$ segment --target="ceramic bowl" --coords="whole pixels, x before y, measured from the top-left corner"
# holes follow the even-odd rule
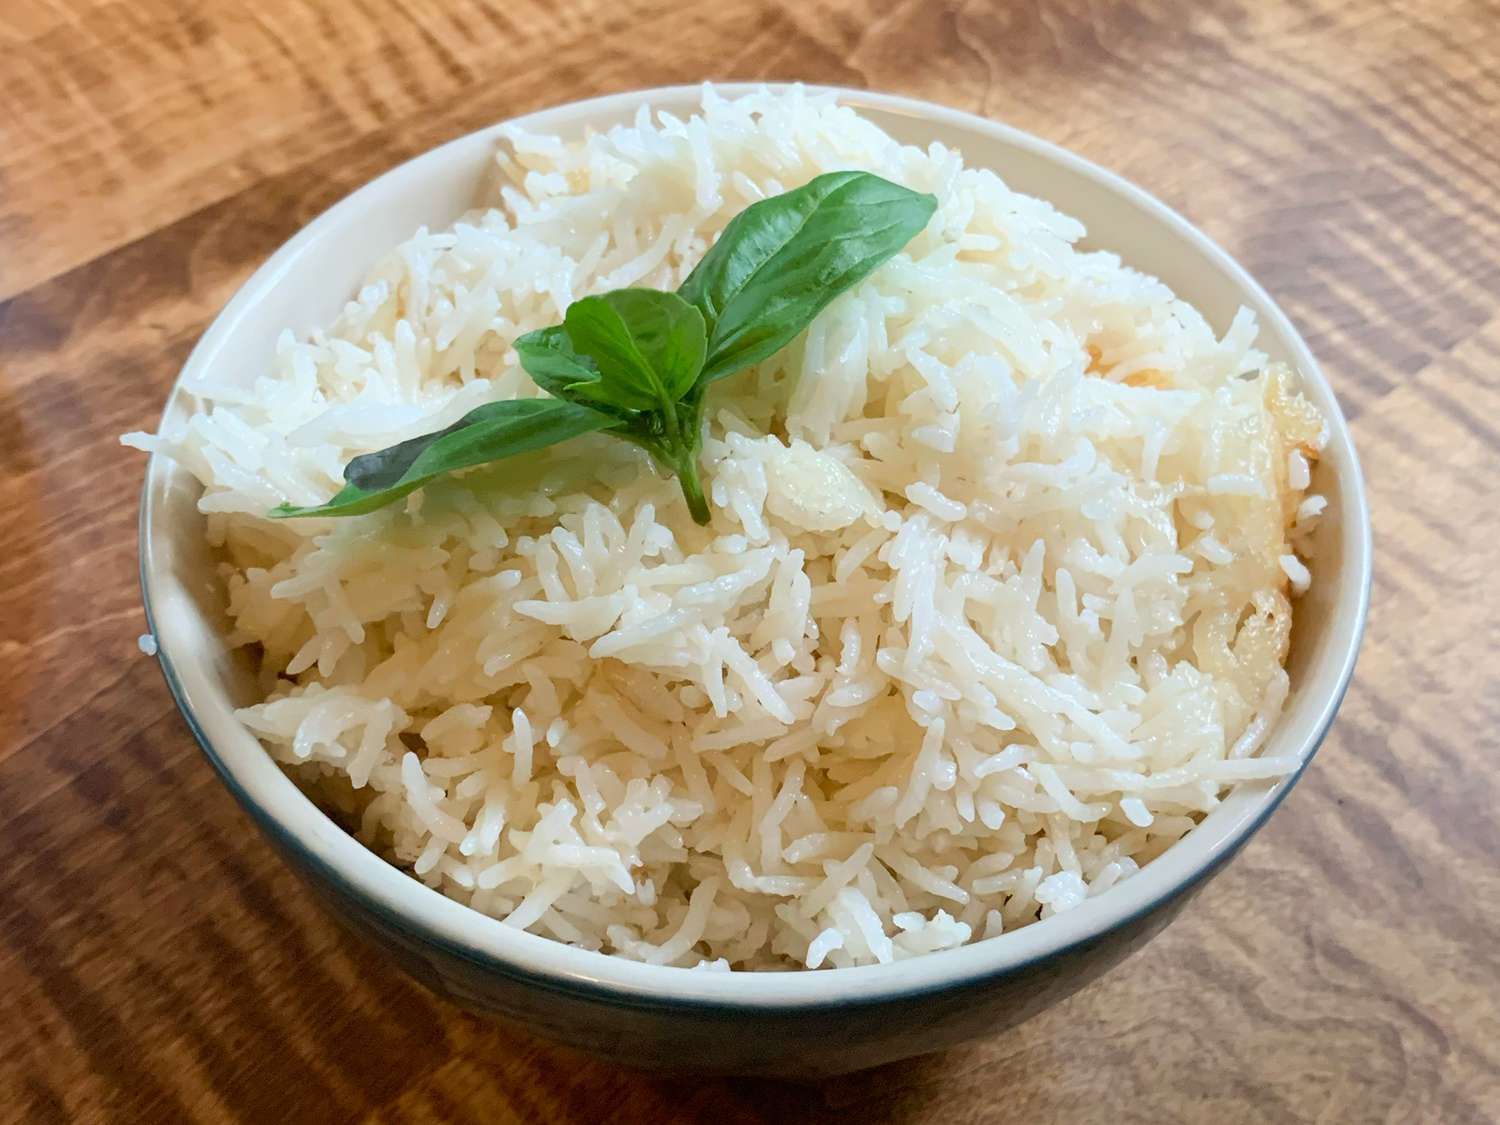
[[[318,809],[278,767],[232,712],[255,695],[249,668],[226,647],[223,600],[205,544],[196,481],[166,458],[151,459],[141,519],[141,576],[148,615],[168,684],[209,761],[273,846],[337,919],[385,951],[413,976],[464,1007],[518,1022],[536,1033],[631,1064],[728,1072],[810,1075],[850,1070],[934,1050],[1015,1024],[1079,988],[1159,930],[1262,824],[1298,780],[1241,784],[1197,829],[1134,877],[1066,913],[987,941],[883,966],[782,973],[715,973],[646,965],[579,949],[508,927],[428,888],[363,847]],[[1264,753],[1310,761],[1330,725],[1350,677],[1366,613],[1371,563],[1370,530],[1361,476],[1345,418],[1306,344],[1271,298],[1225,253],[1176,213],[1134,186],[1075,155],[997,122],[905,98],[842,89],[837,95],[903,141],[957,147],[969,164],[996,169],[1013,188],[1046,198],[1088,226],[1087,245],[1116,251],[1130,264],[1161,278],[1222,330],[1241,304],[1258,314],[1262,349],[1298,370],[1307,392],[1329,421],[1331,437],[1313,483],[1331,502],[1318,534],[1312,591],[1298,603],[1289,665],[1293,692]],[[278,250],[225,307],[192,353],[183,372],[247,380],[269,367],[276,335],[288,326],[301,332],[332,319],[378,255],[422,225],[442,228],[476,203],[491,172],[497,127],[456,140],[396,168],[335,205]],[[520,119],[531,131],[571,135],[628,121],[644,103],[685,117],[697,106],[698,88],[667,88],[610,96],[549,109]],[[165,408],[168,419],[191,409],[180,382]]]

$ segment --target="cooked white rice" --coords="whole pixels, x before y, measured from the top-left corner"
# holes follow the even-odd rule
[[[1220,338],[1191,306],[1109,254],[1076,251],[1082,225],[941,147],[905,148],[832,99],[798,91],[725,99],[706,89],[699,117],[656,116],[573,143],[513,131],[499,160],[508,182],[495,206],[395,248],[327,331],[280,339],[275,366],[251,388],[195,384],[203,408],[171,432],[126,441],[176,458],[202,480],[209,538],[222,552],[234,643],[257,653],[266,700],[239,713],[276,759],[381,853],[436,889],[508,923],[561,941],[655,963],[721,969],[845,966],[897,959],[998,935],[1106,892],[1183,836],[1237,781],[1278,776],[1295,762],[1256,754],[1286,695],[1290,597],[1311,579],[1298,553],[1324,502],[1304,492],[1325,428],[1284,371],[1266,366],[1248,310]],[[510,345],[584,295],[630,284],[675,288],[729,219],[755,200],[851,167],[938,195],[937,215],[904,252],[833,304],[790,349],[712,391],[703,465],[715,515],[708,529],[691,522],[677,485],[628,444],[596,435],[430,487],[391,509],[357,519],[267,521],[270,506],[326,500],[348,458],[442,426],[492,398],[538,395]]]

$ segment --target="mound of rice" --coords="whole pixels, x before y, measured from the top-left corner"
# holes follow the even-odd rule
[[[203,482],[208,535],[221,550],[235,644],[257,653],[266,700],[239,713],[273,756],[369,845],[431,886],[511,925],[580,946],[664,965],[770,970],[885,962],[998,935],[1103,893],[1182,838],[1236,781],[1282,775],[1294,761],[1255,756],[1285,697],[1290,601],[1310,580],[1297,551],[1325,502],[1305,492],[1326,428],[1285,371],[1266,364],[1245,310],[1220,338],[1191,306],[1107,253],[1078,252],[1081,224],[940,147],[906,148],[831,99],[796,90],[725,99],[706,88],[700,116],[656,116],[574,143],[513,131],[499,160],[507,185],[493,207],[395,248],[327,331],[279,341],[275,367],[250,388],[196,384],[202,409],[177,430],[125,440],[176,458]],[[559,321],[574,298],[630,284],[675,288],[733,214],[828,170],[864,168],[941,200],[935,219],[901,254],[831,306],[791,348],[712,391],[703,465],[715,515],[707,529],[691,522],[677,485],[628,444],[596,435],[430,487],[391,509],[356,519],[271,522],[261,515],[276,503],[316,504],[337,490],[348,458],[442,426],[495,397],[538,395],[510,346],[519,333]]]

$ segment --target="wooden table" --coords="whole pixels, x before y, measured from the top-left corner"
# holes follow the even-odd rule
[[[1500,605],[1494,577],[1500,533],[1500,5],[1450,0],[1251,2],[920,0],[610,0],[8,0],[0,10],[0,597],[0,1115],[8,1120],[473,1121],[1168,1121],[1472,1122],[1500,1120]],[[576,1057],[462,1014],[422,993],[336,929],[263,844],[199,755],[151,660],[140,656],[135,524],[143,459],[113,442],[120,431],[152,426],[173,377],[205,324],[260,261],[318,211],[391,164],[473,128],[561,100],[702,78],[802,78],[914,94],[1004,119],[1109,165],[1178,207],[1247,264],[1310,337],[1352,418],[1370,480],[1379,563],[1369,630],[1355,685],[1317,764],[1264,832],[1165,935],[1106,978],[1011,1034],[959,1052],[814,1086],[655,1079]]]

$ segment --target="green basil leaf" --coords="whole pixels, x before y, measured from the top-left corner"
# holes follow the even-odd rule
[[[900,250],[927,225],[936,208],[935,196],[912,191],[868,173],[847,171],[821,175],[803,187],[753,204],[734,218],[677,292],[700,310],[709,327],[708,353],[699,384],[711,383],[768,357],[793,340],[831,300],[861,281]]]
[[[268,513],[275,518],[306,516],[351,516],[373,511],[405,496],[442,474],[535,450],[614,425],[616,420],[596,411],[556,399],[520,399],[490,403],[477,407],[451,426],[351,460],[345,469],[346,486],[323,505],[301,508],[283,504]]]
[[[569,399],[568,388],[573,385],[597,380],[599,376],[598,368],[588,357],[580,355],[575,351],[563,326],[557,325],[527,333],[516,340],[515,346],[523,368],[540,388],[556,398]]]
[[[568,307],[563,327],[573,352],[588,359],[597,369],[597,378],[571,383],[563,392],[569,399],[636,411],[667,410],[693,386],[703,365],[707,335],[702,314],[677,294],[647,289],[622,289],[576,301]]]

